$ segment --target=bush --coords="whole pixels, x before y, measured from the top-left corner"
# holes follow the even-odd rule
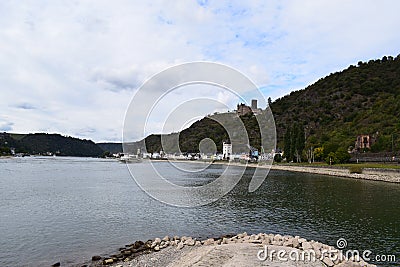
[[[332,152],[331,151],[325,159],[326,163],[332,165],[330,164],[334,165],[332,164],[338,163],[338,160],[335,153]]]
[[[363,169],[359,166],[351,166],[349,169],[349,171],[352,175],[352,173],[361,174]]]
[[[278,163],[280,163],[282,160],[282,156],[280,154],[276,154],[274,157],[274,161]]]

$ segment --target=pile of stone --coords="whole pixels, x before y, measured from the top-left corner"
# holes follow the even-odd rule
[[[172,237],[166,236],[163,238],[157,238],[145,242],[139,241],[119,249],[119,253],[103,258],[99,256],[93,256],[91,261],[99,261],[103,265],[108,265],[122,261],[127,262],[131,260],[135,257],[144,253],[157,252],[168,247],[174,247],[177,249],[181,249],[187,246],[191,247],[196,246],[217,246],[226,244],[241,243],[250,243],[262,245],[269,245],[278,246],[296,249],[300,251],[308,251],[312,250],[315,254],[316,259],[320,259],[326,266],[374,266],[368,264],[361,259],[358,261],[352,258],[348,259],[343,255],[341,251],[333,247],[313,240],[309,241],[298,236],[293,237],[288,235],[283,236],[279,234],[267,234],[263,233],[248,235],[246,232],[235,235],[228,235],[216,238],[211,238],[204,240],[198,240],[195,238],[183,236],[181,237],[176,236]],[[333,256],[334,252],[338,255]]]

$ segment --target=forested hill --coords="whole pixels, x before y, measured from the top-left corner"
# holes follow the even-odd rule
[[[375,141],[371,148],[371,152],[390,152],[394,154],[400,150],[400,55],[395,58],[388,56],[381,59],[358,63],[342,71],[331,74],[304,89],[296,91],[274,101],[271,105],[277,128],[278,148],[285,149],[284,137],[286,132],[296,129],[297,135],[304,138],[300,147],[303,159],[311,148],[319,148],[320,156],[322,160],[330,153],[352,149],[359,134],[371,135]],[[213,121],[206,117],[181,132],[179,140],[182,151],[197,151],[199,142],[202,138],[209,137],[215,141],[220,152],[222,141],[227,138],[226,132]],[[159,135],[152,135],[146,138],[146,144],[149,151],[157,151],[162,149]],[[252,116],[246,116],[242,118],[248,130],[254,131],[256,122]],[[253,146],[258,147],[257,133],[255,132],[248,136],[255,136],[255,140],[250,140]],[[286,143],[300,141],[289,138]],[[233,114],[226,112],[224,116],[230,116]]]
[[[400,55],[395,58],[390,56],[366,62],[359,62],[342,71],[334,73],[299,91],[294,91],[288,95],[278,99],[270,104],[277,128],[278,148],[290,150],[296,151],[297,157],[305,158],[308,152],[317,149],[321,159],[340,150],[346,152],[354,146],[357,136],[361,134],[370,135],[374,141],[371,147],[371,152],[389,152],[394,155],[399,153],[400,149]],[[0,136],[0,150],[6,153],[7,149],[12,146],[18,150],[30,153],[44,153],[48,152],[71,156],[99,156],[106,150],[121,150],[121,144],[104,144],[96,145],[92,141],[52,134],[11,135],[3,132]],[[157,152],[161,150],[173,152],[174,143],[178,139],[181,152],[198,152],[199,142],[205,138],[210,138],[215,141],[218,151],[222,151],[222,142],[228,139],[226,131],[211,116],[199,120],[186,129],[179,133],[179,138],[173,138],[177,133],[167,135],[171,141],[165,145],[170,146],[164,149],[161,145],[161,135],[155,135],[147,136],[144,140],[130,144],[132,152],[136,153],[137,148],[143,148],[145,142],[148,152]],[[260,136],[254,115],[246,115],[241,118],[248,131],[251,145],[260,149]],[[230,120],[235,113],[217,114],[219,119]]]
[[[10,153],[10,148],[14,148],[16,153],[41,154],[43,155],[48,154],[54,154],[62,156],[76,156],[97,157],[102,155],[105,152],[91,140],[84,140],[76,138],[63,136],[59,134],[53,134],[39,133],[23,135],[18,134],[0,133],[0,149],[5,153]]]
[[[336,150],[340,147],[347,149],[354,145],[357,135],[364,134],[373,136],[376,141],[371,148],[372,152],[392,152],[399,150],[400,134],[400,55],[395,58],[390,56],[366,62],[358,62],[357,66],[351,66],[342,71],[334,73],[322,79],[302,90],[295,91],[286,96],[276,100],[270,105],[275,118],[278,136],[278,145],[284,148],[284,136],[287,129],[295,124],[299,124],[305,130],[306,146],[324,147],[326,152]]]

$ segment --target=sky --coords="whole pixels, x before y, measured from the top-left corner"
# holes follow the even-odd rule
[[[142,84],[156,74],[171,66],[192,61],[207,61],[225,64],[243,73],[257,85],[265,97],[274,100],[296,90],[302,89],[321,78],[358,62],[381,58],[385,55],[397,56],[400,52],[400,15],[400,1],[374,0],[351,1],[347,0],[329,1],[318,0],[286,1],[138,1],[6,1],[0,1],[0,131],[23,133],[43,132],[56,133],[102,142],[121,141],[125,115],[128,105]],[[220,90],[209,90],[209,94],[230,109],[235,109],[235,103]],[[181,99],[193,97],[192,88],[187,88],[180,92]],[[155,122],[150,131],[159,132],[157,114],[153,114]],[[181,129],[182,123],[177,121],[175,125],[170,125],[167,129]],[[216,111],[214,106],[210,105],[209,113]]]

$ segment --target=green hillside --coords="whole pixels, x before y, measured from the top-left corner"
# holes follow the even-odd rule
[[[292,92],[288,95],[276,100],[270,105],[274,115],[277,129],[278,148],[290,150],[297,141],[299,149],[297,156],[302,160],[306,160],[309,151],[315,152],[317,159],[323,160],[331,153],[343,153],[353,149],[358,134],[366,134],[372,136],[375,140],[370,151],[394,154],[400,149],[400,55],[395,58],[388,56],[381,59],[364,62],[358,62],[357,66],[351,66],[342,71],[331,74],[304,89]],[[222,141],[227,140],[227,132],[211,118],[205,117],[181,132],[179,136],[179,140],[181,151],[188,152],[198,152],[198,143],[204,138],[212,138],[221,152]],[[258,130],[254,116],[242,116],[242,120],[248,130],[252,146],[259,148],[260,143]],[[151,135],[145,139],[147,150],[151,152],[162,150],[160,135]],[[292,133],[297,139],[293,140],[288,137],[285,145],[285,132]],[[218,114],[228,119],[234,113]],[[137,143],[137,147],[142,146]]]
[[[345,150],[353,148],[358,134],[364,134],[371,135],[376,141],[371,148],[371,152],[387,152],[396,153],[400,148],[400,55],[395,58],[386,56],[381,59],[358,63],[357,66],[351,66],[341,72],[337,72],[319,80],[315,83],[302,90],[296,91],[273,102],[271,108],[275,117],[278,135],[278,146],[284,148],[284,134],[291,125],[297,124],[304,128],[306,140],[306,150],[311,147],[318,147],[323,148],[325,156],[340,149]]]
[[[136,153],[137,148],[145,148],[149,153],[158,152],[162,150],[167,153],[175,153],[180,152],[195,153],[199,153],[199,145],[201,140],[208,138],[214,141],[217,151],[222,151],[222,143],[226,141],[230,141],[229,135],[222,125],[217,122],[222,122],[227,128],[233,128],[236,123],[234,117],[237,117],[236,113],[221,113],[208,116],[195,122],[188,128],[183,130],[179,133],[174,133],[166,135],[153,134],[140,141],[128,144],[124,147],[131,153]],[[258,149],[261,149],[261,139],[257,121],[255,116],[252,114],[248,114],[240,118],[246,128],[250,143],[250,145]],[[245,146],[248,142],[241,144]]]
[[[53,134],[39,133],[23,135],[18,134],[0,133],[0,149],[3,154],[10,154],[10,148],[14,148],[16,153],[41,154],[43,155],[48,153],[64,156],[77,156],[96,157],[101,156],[104,152],[101,148],[91,141],[70,137],[61,136],[60,134]]]

